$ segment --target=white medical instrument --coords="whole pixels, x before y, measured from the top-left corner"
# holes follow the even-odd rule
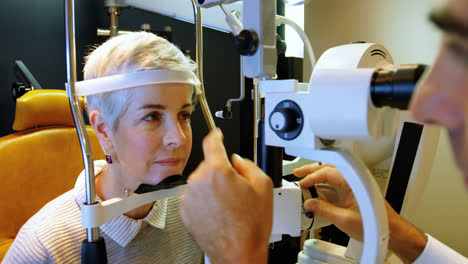
[[[242,39],[244,40],[244,75],[251,78],[259,78],[259,84],[261,91],[265,93],[265,139],[267,145],[285,147],[286,153],[334,165],[341,171],[356,196],[364,222],[364,242],[362,258],[362,263],[383,263],[387,252],[388,236],[388,224],[382,195],[372,176],[363,163],[349,152],[344,150],[320,150],[316,144],[316,136],[328,136],[324,134],[318,134],[311,129],[314,121],[307,115],[312,114],[303,105],[314,105],[311,99],[315,94],[315,90],[310,87],[308,92],[302,92],[296,80],[269,80],[276,74],[276,4],[274,0],[250,0],[244,2]],[[280,239],[281,234],[289,234],[293,236],[299,236],[301,219],[301,192],[298,187],[285,182],[283,188],[276,188],[274,194],[274,215],[272,241]],[[355,107],[368,108],[368,94],[364,95],[365,89],[369,87],[371,77],[374,70],[353,71],[319,72],[315,69],[310,85],[317,81],[322,83],[318,85],[325,93],[328,86],[326,81],[341,79],[341,75],[348,80],[333,84],[336,88],[353,86],[348,91],[357,89],[364,98],[355,103]],[[357,113],[358,118],[368,119],[366,110]],[[329,110],[329,107],[316,109],[318,113]],[[211,1],[200,1],[210,5]],[[316,101],[322,100],[319,94]],[[366,116],[360,117],[364,113]]]
[[[384,135],[384,126],[383,115],[387,118],[397,118],[397,112],[377,108],[386,106],[405,109],[408,105],[415,84],[424,71],[423,66],[394,67],[388,52],[380,45],[364,43],[353,44],[332,49],[323,55],[313,71],[309,84],[301,84],[294,80],[272,80],[276,72],[276,46],[275,38],[276,26],[288,20],[276,15],[276,3],[272,0],[243,0],[243,29],[238,35],[239,42],[238,47],[244,59],[243,67],[245,76],[258,79],[258,84],[265,97],[264,121],[265,125],[265,144],[271,146],[284,147],[287,154],[334,165],[343,174],[355,196],[363,217],[364,241],[362,250],[361,263],[383,263],[386,256],[389,236],[387,217],[382,194],[372,175],[364,163],[344,145],[332,144],[342,140],[378,139]],[[282,186],[274,190],[274,217],[271,241],[280,240],[283,233],[299,237],[301,229],[301,191],[295,184],[283,181]],[[313,52],[305,34],[299,29],[293,26],[302,38],[312,61],[314,60]],[[205,7],[211,7],[226,2],[221,0],[199,0],[198,5]],[[314,225],[303,216],[302,224]],[[395,130],[387,132],[390,137]],[[323,143],[328,141],[332,143],[328,146]],[[308,260],[301,258],[302,263]]]
[[[388,237],[388,229],[382,193],[369,170],[356,154],[351,151],[350,140],[367,140],[366,144],[379,144],[377,139],[381,139],[384,135],[391,138],[395,131],[398,118],[398,111],[390,109],[381,109],[376,106],[389,106],[405,109],[409,103],[409,99],[415,84],[424,71],[424,67],[420,65],[393,67],[393,62],[387,50],[380,45],[369,43],[358,43],[333,48],[324,53],[316,65],[307,90],[294,80],[264,81],[260,86],[265,95],[265,112],[270,124],[266,127],[266,145],[285,146],[286,153],[297,156],[334,165],[345,177],[358,202],[363,221],[364,233],[364,240],[361,263],[383,263],[386,256]],[[326,259],[333,263],[343,263],[344,259],[352,263],[359,260],[360,248],[351,247],[356,242],[351,242],[348,254],[356,259],[348,258],[333,261],[325,257],[322,261]],[[310,220],[303,216],[301,224],[303,231],[308,224],[313,229],[330,224]],[[299,254],[298,263],[311,263],[312,258],[307,256],[309,251],[305,250]],[[301,220],[282,215],[281,217],[289,228]],[[273,234],[283,234],[283,227],[274,223]],[[306,244],[306,248],[317,248],[310,240]],[[285,199],[278,195],[275,200]],[[275,194],[283,191],[279,188]],[[330,144],[330,139],[336,142]],[[277,225],[278,232],[274,231]]]
[[[344,176],[355,195],[363,216],[364,238],[361,263],[383,263],[387,252],[388,236],[388,224],[382,195],[366,165],[343,145],[338,144],[340,140],[377,138],[383,134],[381,115],[383,114],[376,106],[393,106],[400,107],[399,103],[408,99],[415,84],[405,79],[398,84],[398,77],[405,76],[398,73],[402,68],[394,67],[387,51],[379,45],[362,43],[337,48],[322,57],[313,71],[309,84],[301,84],[294,80],[272,80],[276,73],[276,26],[283,23],[290,25],[297,30],[305,43],[307,53],[313,62],[313,52],[304,33],[292,22],[285,18],[276,15],[276,0],[249,0],[243,2],[242,24],[234,18],[228,19],[231,29],[237,36],[238,49],[243,56],[242,64],[244,76],[257,79],[258,87],[256,94],[265,93],[265,140],[267,145],[284,147],[287,153],[297,156],[334,165]],[[183,186],[172,189],[132,196],[125,198],[117,198],[95,205],[94,175],[92,171],[92,158],[81,112],[77,103],[76,79],[73,0],[65,0],[67,31],[67,69],[68,85],[67,89],[85,159],[86,173],[87,204],[83,212],[83,219],[89,216],[92,220],[83,220],[83,224],[87,229],[88,238],[83,245],[82,263],[102,262],[105,258],[105,246],[99,235],[99,226],[113,217],[147,202],[152,199],[158,199],[183,192]],[[301,230],[301,222],[310,224],[310,219],[302,217],[301,208],[301,191],[295,184],[283,181],[282,186],[274,190],[274,223],[271,241],[278,241],[283,233],[298,236]],[[239,2],[234,0],[221,1],[206,0],[197,0],[196,21],[200,21],[200,7],[208,7]],[[334,146],[325,146],[324,140],[338,140]],[[200,44],[197,49],[197,60],[203,51]],[[201,40],[201,31],[197,26],[197,39]],[[409,75],[414,76],[419,70],[411,69]],[[199,74],[202,90],[203,95],[203,77]],[[402,97],[396,100],[392,96]],[[345,113],[340,109],[348,109]],[[199,64],[200,72],[203,67]],[[89,251],[90,255],[84,255]]]

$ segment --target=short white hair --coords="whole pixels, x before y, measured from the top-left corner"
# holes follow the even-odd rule
[[[111,38],[91,52],[85,59],[86,61],[84,68],[84,79],[86,80],[103,77],[146,70],[154,70],[161,69],[187,71],[193,72],[196,68],[196,64],[191,59],[186,56],[174,45],[165,39],[157,36],[151,33],[143,32],[136,32]],[[113,131],[118,127],[118,121],[122,115],[126,112],[134,89],[126,89],[88,96],[86,97],[88,114],[95,109],[99,110],[110,126]]]

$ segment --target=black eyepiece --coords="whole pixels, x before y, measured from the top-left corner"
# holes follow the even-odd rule
[[[403,110],[407,110],[415,87],[417,82],[423,74],[426,69],[426,65],[418,64],[412,65],[403,65],[388,69],[377,69],[372,77],[371,90],[371,99],[373,104],[377,107],[389,106],[390,107]]]

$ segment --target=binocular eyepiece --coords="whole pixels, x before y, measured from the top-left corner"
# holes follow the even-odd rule
[[[407,110],[416,84],[426,70],[427,66],[420,64],[415,64],[413,65],[403,65],[394,67],[390,69],[377,69],[372,77],[371,88],[371,99],[373,104],[377,107],[387,106],[403,110]]]

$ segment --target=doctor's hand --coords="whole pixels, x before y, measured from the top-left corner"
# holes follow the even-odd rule
[[[317,184],[327,183],[342,189],[345,196],[344,203],[342,207],[337,206],[325,200],[314,198],[306,200],[303,207],[308,211],[314,213],[314,216],[325,218],[334,224],[340,229],[351,237],[360,241],[362,241],[363,234],[362,221],[357,202],[350,188],[341,173],[333,166],[325,164],[314,163],[294,170],[294,176],[305,178],[300,181],[301,188],[309,188]],[[320,192],[318,188],[316,192]]]
[[[272,227],[273,213],[273,186],[270,178],[253,163],[234,154],[231,165],[222,142],[222,133],[218,130],[210,132],[203,142],[203,148],[205,159],[189,177],[181,211],[182,219],[194,237],[200,247],[205,253],[213,264],[220,263],[267,263],[268,245]]]
[[[363,241],[363,233],[362,220],[356,199],[346,181],[342,175],[335,167],[325,164],[314,163],[294,170],[294,175],[304,178],[300,182],[301,188],[309,188],[320,183],[328,183],[343,189],[346,194],[346,198],[342,207],[336,206],[324,200],[318,199],[310,199],[304,202],[304,208],[308,211],[314,213],[314,216],[325,218],[351,237],[359,241]],[[385,201],[386,210],[389,223],[389,249],[393,251],[405,263],[411,263],[421,254],[427,242],[426,235],[407,222],[396,213],[387,201]]]

